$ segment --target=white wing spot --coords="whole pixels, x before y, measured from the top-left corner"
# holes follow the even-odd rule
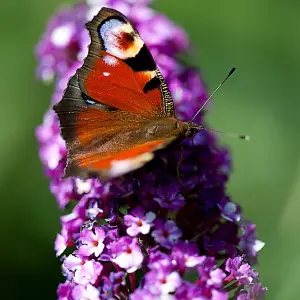
[[[109,53],[121,59],[126,59],[131,57],[135,57],[143,46],[144,44],[142,40],[137,36],[136,36],[132,27],[129,23],[125,23],[117,19],[110,19],[102,24],[100,28],[99,33],[104,42],[104,45],[108,53]],[[134,40],[130,43],[126,49],[122,48],[125,46],[120,45],[120,39],[122,39],[122,34],[124,32],[134,36]]]

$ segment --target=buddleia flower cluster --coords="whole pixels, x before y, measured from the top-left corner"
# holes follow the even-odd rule
[[[154,57],[171,91],[175,105],[177,117],[188,122],[207,98],[207,92],[197,70],[181,63],[177,56],[187,54],[189,47],[189,40],[183,29],[177,26],[165,16],[149,7],[151,0],[88,0],[84,3],[62,9],[50,19],[46,31],[35,49],[38,60],[37,76],[44,82],[54,81],[55,88],[50,107],[36,133],[40,148],[39,153],[46,175],[50,181],[50,189],[62,211],[61,230],[55,241],[56,254],[61,260],[65,282],[59,284],[57,292],[58,299],[67,300],[129,299],[133,300],[164,299],[211,299],[215,300],[236,299],[240,300],[263,299],[266,290],[260,282],[258,274],[252,267],[263,244],[256,238],[255,225],[243,219],[240,208],[226,193],[226,185],[232,167],[228,150],[218,145],[216,137],[206,131],[199,132],[191,139],[178,142],[156,153],[154,160],[142,168],[116,179],[104,183],[95,178],[85,179],[75,178],[61,179],[66,162],[66,145],[60,135],[58,119],[51,107],[61,99],[69,79],[82,64],[90,39],[84,25],[103,7],[110,7],[122,12],[132,21]],[[200,114],[196,121],[205,124],[204,114]]]

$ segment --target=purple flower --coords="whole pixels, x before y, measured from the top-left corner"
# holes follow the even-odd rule
[[[151,19],[151,27],[148,22],[141,22],[138,27],[137,27],[140,33],[144,38],[145,43],[148,45],[159,48],[159,49],[164,48],[167,53],[171,55],[174,53],[179,52],[185,51],[188,47],[188,41],[187,37],[185,33],[182,29],[175,26],[169,19],[162,15],[156,14]],[[172,45],[170,48],[170,44]]]
[[[89,220],[94,220],[100,215],[104,212],[101,204],[102,204],[100,199],[91,199],[89,202],[88,209],[87,207],[86,214]]]
[[[153,183],[145,181],[138,191],[141,203],[143,207],[147,210],[155,211],[158,209],[159,205],[157,202],[153,201],[154,195],[155,195],[155,191],[153,188]]]
[[[152,249],[149,256],[148,267],[150,270],[145,276],[144,289],[148,290],[152,295],[161,296],[166,295],[175,291],[180,285],[182,280],[180,275],[178,271],[176,271],[176,264],[172,260],[170,256],[162,252]]]
[[[253,299],[257,300],[261,300],[265,299],[265,294],[267,290],[268,289],[264,287],[259,283],[257,283],[252,286],[245,288],[247,289],[242,289],[238,290],[235,294],[236,299],[239,300],[253,300]]]
[[[239,246],[244,253],[249,256],[254,257],[256,256],[257,252],[261,250],[264,246],[264,243],[259,240],[257,240],[256,235],[256,225],[254,224],[249,223],[248,221],[242,220],[241,225],[242,232],[241,240],[239,244]]]
[[[152,232],[152,235],[156,242],[160,244],[162,246],[168,249],[172,249],[172,246],[176,245],[178,240],[182,235],[182,234],[181,230],[177,227],[175,222],[170,220],[165,222],[165,223],[160,220],[158,220],[155,225],[155,228],[158,228]]]
[[[79,285],[75,286],[72,292],[72,297],[73,295],[74,300],[100,300],[99,293],[100,295],[99,290],[92,285],[90,284],[89,284],[85,286]]]
[[[64,252],[68,245],[68,239],[67,232],[66,230],[62,230],[62,231],[59,235],[58,233],[55,242],[55,246],[56,256],[59,256]]]
[[[197,286],[189,282],[185,281],[181,283],[181,285],[176,291],[175,295],[177,299],[181,299],[192,300],[196,299],[197,300],[201,300],[205,299],[203,294],[203,290]]]
[[[221,269],[216,267],[216,263],[214,258],[213,257],[209,257],[200,265],[197,266],[197,268],[199,275],[198,285],[203,287],[204,289],[209,290],[218,289],[222,288],[225,284],[224,280],[226,276],[226,273]]]
[[[88,283],[90,283],[94,284],[100,274],[102,269],[102,265],[100,263],[92,261],[87,261],[87,262],[77,268],[76,267],[74,278],[73,278],[75,283],[85,285]]]
[[[105,238],[105,232],[101,228],[95,227],[95,228],[91,230],[87,229],[82,230],[80,234],[80,241],[81,245],[79,249],[79,254],[83,256],[89,256],[93,254],[97,257],[101,254],[104,248],[104,244],[103,242]]]
[[[198,73],[195,69],[191,68],[187,69],[183,68],[176,71],[178,72],[173,72],[169,81],[169,87],[174,99],[177,115],[182,119],[187,121],[191,120],[193,116],[199,108],[199,103],[204,103],[207,98],[206,90],[204,86],[199,77]],[[198,116],[198,121],[200,118]]]
[[[173,184],[169,184],[171,185],[159,187],[158,189],[157,189],[153,199],[154,200],[159,203],[160,206],[164,208],[172,209],[177,210],[181,207],[184,206],[185,202],[184,198],[179,191],[179,185]]]
[[[75,181],[76,186],[76,190],[77,194],[81,195],[84,194],[89,193],[91,191],[93,182],[92,181],[91,179],[86,180],[82,180],[78,178],[76,178]]]
[[[93,284],[95,283],[103,268],[103,267],[100,263],[93,260],[86,260],[81,257],[77,255],[69,255],[64,261],[64,266],[71,272],[73,272],[73,278],[74,282],[81,285],[85,285],[89,283]]]
[[[224,199],[223,199],[219,206],[222,212],[222,216],[227,219],[234,222],[239,222],[240,220],[240,215],[241,211],[239,206],[235,203],[229,201],[227,197]]]
[[[158,250],[160,248],[156,247],[154,248],[149,250],[149,255],[148,268],[155,271],[156,270],[164,269],[169,271],[174,270],[174,266],[172,263],[171,257],[167,254]]]
[[[186,267],[191,268],[203,263],[206,258],[205,256],[199,256],[199,251],[195,243],[191,243],[187,242],[179,241],[177,245],[173,248],[172,252],[172,256],[176,261],[180,269],[184,271]]]
[[[123,272],[115,272],[117,273],[112,272],[112,274],[111,272],[109,276],[110,282],[111,282],[114,289],[118,288],[121,285],[125,285],[125,273]]]
[[[81,201],[75,206],[70,214],[61,217],[62,229],[62,230],[66,232],[67,235],[70,240],[74,240],[78,238],[80,233],[80,229],[86,220],[87,222],[86,213],[86,201]]]
[[[210,299],[217,300],[228,300],[228,295],[225,291],[221,291],[213,289],[212,290],[208,290],[198,285],[195,285],[190,283],[186,281],[184,281],[181,286],[177,289],[176,294],[175,292],[176,299],[197,300],[206,300]]]
[[[150,229],[153,225],[153,221],[155,220],[156,216],[153,212],[144,213],[146,212],[139,206],[138,206],[129,214],[124,216],[124,222],[127,227],[128,227],[126,231],[128,235],[133,237],[138,235],[140,233],[144,234],[148,234],[150,231]]]
[[[158,298],[159,297],[155,296],[148,291],[140,288],[141,289],[136,289],[130,296],[130,300],[158,300]]]
[[[36,133],[38,139],[39,139],[43,146],[40,150],[40,157],[43,163],[47,166],[50,171],[58,168],[60,161],[65,158],[66,154],[66,150],[65,143],[59,134],[60,130],[59,131],[59,126],[57,122],[57,118],[52,110],[45,114],[44,119],[44,123],[37,128]]]
[[[59,256],[66,252],[71,254],[63,258],[62,269],[66,282],[58,286],[57,294],[59,300],[96,299],[110,299],[157,300],[162,299],[225,300],[232,296],[229,292],[235,288],[234,297],[239,300],[263,299],[266,290],[259,281],[258,273],[252,269],[263,243],[257,239],[256,226],[243,218],[242,208],[226,194],[226,186],[231,170],[231,159],[228,149],[220,147],[217,138],[210,132],[202,131],[194,135],[192,139],[178,141],[156,153],[154,159],[142,168],[105,183],[101,182],[96,178],[62,178],[67,159],[66,145],[60,134],[58,118],[51,109],[45,115],[42,124],[35,130],[39,144],[39,155],[44,167],[44,171],[50,182],[50,190],[56,198],[59,207],[63,212],[61,219],[61,231],[55,239],[55,255]],[[90,42],[88,32],[84,26],[102,7],[110,7],[122,12],[131,20],[150,50],[168,85],[174,101],[177,117],[181,120],[190,121],[208,97],[205,85],[195,67],[183,64],[177,57],[187,54],[190,43],[185,32],[166,17],[149,7],[151,0],[87,0],[81,4],[65,8],[52,17],[43,36],[36,49],[38,61],[38,77],[45,81],[55,78],[51,105],[60,101],[69,80],[81,66]],[[116,164],[110,172],[118,174],[120,169],[131,170],[131,164]],[[205,125],[205,111],[201,111],[195,121]]]
[[[100,296],[102,297],[99,299],[112,299],[112,298],[114,295],[112,288],[112,286],[110,284],[105,282],[102,287]]]
[[[109,277],[103,276],[103,279],[100,284],[100,299],[111,299],[115,298],[114,296],[118,297],[122,295],[123,296],[129,292],[126,289],[125,273],[123,272],[110,272]]]
[[[178,272],[174,271],[173,272],[169,272],[165,269],[156,269],[158,270],[153,270],[147,273],[145,277],[145,288],[149,290],[152,294],[157,295],[166,295],[173,292],[180,286],[181,282],[181,278]]]
[[[211,278],[207,280],[207,284],[216,287],[214,288],[219,288],[223,286],[223,280],[225,279],[226,275],[221,269],[216,269],[214,270],[213,270],[209,273],[210,277]]]
[[[117,241],[113,243],[110,245],[110,249],[112,257],[111,261],[115,263],[122,268],[126,269],[127,272],[130,273],[134,272],[141,267],[144,257],[139,246],[136,238],[131,239],[130,237],[122,237]]]
[[[39,77],[43,80],[51,80],[54,76],[56,72],[63,74],[65,72],[78,60],[84,57],[85,48],[88,44],[89,40],[87,33],[82,27],[82,23],[85,22],[85,16],[87,9],[85,5],[75,5],[77,6],[67,8],[61,11],[49,21],[47,30],[42,39],[37,46],[37,55],[40,60],[40,64],[38,70]]]
[[[68,282],[67,282],[63,284],[59,284],[57,291],[58,299],[58,300],[62,300],[73,299],[71,298],[72,292],[72,290],[74,286],[72,283]]]
[[[212,300],[228,300],[228,293],[224,292],[225,291],[212,290]]]
[[[61,209],[64,209],[73,197],[74,193],[74,180],[69,178],[61,182],[61,180],[60,179],[56,179],[51,182],[50,189],[52,193],[56,195],[57,200],[58,204]]]
[[[136,183],[135,180],[131,180],[127,178],[121,177],[123,178],[117,178],[113,180],[109,188],[110,191],[113,196],[118,198],[122,198],[128,196],[132,194]]]
[[[239,285],[248,285],[254,282],[257,282],[258,278],[258,273],[254,270],[251,267],[248,263],[243,263],[243,257],[238,256],[233,259],[229,258],[226,262],[226,266],[225,269],[229,274],[230,272],[229,278],[226,280],[232,279],[230,280],[234,279],[238,281]]]

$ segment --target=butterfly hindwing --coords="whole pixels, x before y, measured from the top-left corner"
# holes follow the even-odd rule
[[[65,177],[74,176],[86,177],[91,174],[97,174],[102,180],[106,180],[115,177],[119,176],[139,168],[152,159],[154,155],[153,152],[168,145],[173,139],[166,139],[164,140],[155,140],[150,142],[146,142],[142,144],[128,145],[129,147],[124,150],[119,150],[119,152],[106,153],[102,153],[97,150],[86,153],[78,154],[74,157],[72,162],[68,161],[68,165],[65,171]],[[116,135],[116,140],[122,136],[120,135]]]
[[[145,117],[131,114],[94,101],[84,94],[79,87],[78,77],[76,73],[70,80],[62,101],[55,105],[54,109],[58,116],[60,121],[61,131],[62,136],[66,142],[68,153],[67,166],[65,170],[65,177],[72,176],[86,177],[90,174],[97,174],[102,179],[107,179],[130,171],[138,168],[153,158],[153,151],[164,147],[174,139],[170,138],[162,140],[158,139],[148,141],[143,137],[142,131],[138,134],[137,128],[146,121]]]

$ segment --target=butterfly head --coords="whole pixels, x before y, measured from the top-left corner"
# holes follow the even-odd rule
[[[185,138],[190,138],[196,133],[205,128],[200,124],[196,124],[192,122],[186,122],[184,123],[185,127],[184,134],[185,132]]]

